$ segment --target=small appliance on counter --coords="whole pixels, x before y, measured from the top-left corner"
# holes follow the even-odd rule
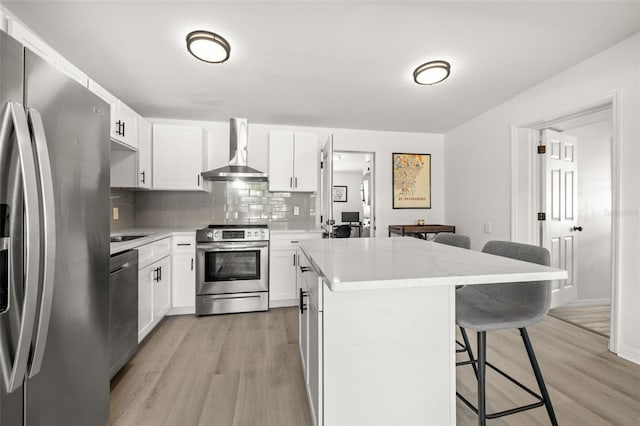
[[[269,272],[269,230],[266,224],[229,224],[225,225],[211,225],[196,232],[196,315],[203,315],[263,311],[268,310]]]

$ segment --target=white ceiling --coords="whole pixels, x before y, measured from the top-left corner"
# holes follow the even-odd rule
[[[336,151],[333,157],[333,168],[334,172],[358,172],[363,173],[368,166],[369,154],[363,153],[346,152]]]
[[[260,2],[74,1],[4,1],[5,6],[64,56],[144,116],[222,121],[234,116],[244,116],[257,123],[443,133],[507,99],[585,59],[640,30],[640,1],[498,2],[342,2],[334,1]],[[231,59],[223,64],[208,64],[196,60],[185,50],[185,35],[196,28],[220,33],[232,44]],[[433,59],[449,60],[452,65],[451,78],[435,86],[417,86],[411,78],[414,67]]]

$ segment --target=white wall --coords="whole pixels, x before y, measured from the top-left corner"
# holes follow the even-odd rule
[[[611,280],[610,270],[612,251],[611,240],[611,146],[612,126],[610,120],[585,126],[566,131],[577,139],[578,179],[578,223],[584,229],[579,236],[577,275],[578,302],[610,300]]]
[[[523,126],[541,119],[560,116],[613,93],[617,94],[616,102],[617,118],[614,125],[617,130],[618,154],[614,153],[618,166],[612,178],[620,183],[619,204],[614,206],[613,215],[620,225],[620,240],[613,250],[619,250],[619,273],[620,289],[618,354],[640,363],[640,312],[637,308],[640,294],[640,196],[638,189],[640,170],[637,166],[640,155],[640,127],[637,122],[640,114],[640,33],[588,59],[448,132],[445,136],[445,198],[447,222],[457,226],[457,231],[470,236],[473,248],[478,249],[489,239],[510,239],[511,176],[510,165],[510,126]],[[493,231],[490,235],[482,232],[482,223],[492,221]]]
[[[272,130],[307,132],[318,134],[319,151],[330,135],[334,135],[334,150],[375,152],[375,197],[376,237],[386,237],[388,233],[388,225],[393,224],[406,224],[415,223],[417,219],[423,219],[428,223],[444,223],[444,135],[424,133],[392,132],[367,130],[287,126],[252,123],[249,116],[249,166],[268,172],[268,133]],[[431,209],[392,209],[392,152],[423,153],[431,154]],[[207,129],[209,142],[209,168],[213,169],[225,165],[229,158],[229,122],[188,121],[151,118],[151,122],[193,125],[200,125]]]
[[[334,219],[337,223],[341,223],[341,213],[345,211],[348,212],[359,212],[361,222],[363,219],[363,204],[360,190],[362,182],[363,172],[334,172],[333,177],[333,182],[334,186],[347,186],[347,202],[333,202]]]

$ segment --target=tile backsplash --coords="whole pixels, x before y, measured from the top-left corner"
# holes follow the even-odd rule
[[[111,228],[111,232],[115,232],[126,229],[131,228],[135,226],[135,192],[129,190],[117,189],[111,189],[110,198],[111,203],[110,214],[111,219],[110,224]],[[118,220],[113,219],[113,214],[114,208],[118,208]]]
[[[220,224],[267,223],[274,229],[307,229],[315,227],[316,215],[316,194],[310,193],[268,192],[268,182],[212,182],[212,192],[183,192],[161,191],[135,192],[135,227],[203,227],[212,223]],[[298,215],[294,215],[295,206],[299,209]]]

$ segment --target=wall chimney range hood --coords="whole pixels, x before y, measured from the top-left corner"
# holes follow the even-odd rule
[[[248,154],[247,150],[248,144],[248,120],[245,118],[230,118],[230,156],[229,165],[205,172],[201,174],[205,180],[216,181],[231,181],[235,180],[256,181],[267,181],[267,176],[266,174],[247,165]]]

